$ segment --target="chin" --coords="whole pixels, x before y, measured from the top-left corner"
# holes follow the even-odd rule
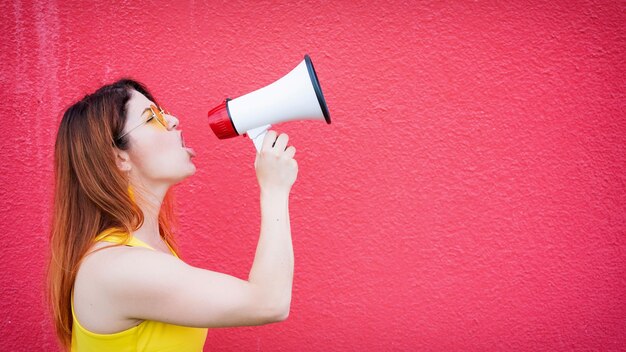
[[[196,172],[196,167],[192,162],[191,164],[191,171],[187,177],[189,177],[195,174]]]
[[[189,177],[194,175],[196,172],[196,166],[192,163],[190,163],[190,165],[187,169],[186,167],[186,171],[181,181]]]
[[[196,168],[193,164],[189,167],[185,168],[185,172],[180,174],[176,177],[174,177],[170,178],[170,184],[173,185],[177,184],[192,176],[196,173]]]

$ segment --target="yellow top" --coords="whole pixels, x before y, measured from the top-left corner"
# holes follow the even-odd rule
[[[179,326],[155,321],[145,320],[138,325],[123,331],[111,334],[100,334],[89,331],[79,323],[74,312],[73,299],[73,293],[71,304],[73,320],[71,347],[71,352],[96,352],[105,351],[134,352],[149,352],[153,351],[166,352],[180,351],[185,352],[201,352],[206,339],[208,329]],[[124,243],[124,234],[120,235],[114,229],[105,231],[96,237],[96,241],[102,241],[116,243]],[[125,245],[143,247],[153,250],[155,249],[133,236]],[[178,258],[174,250],[168,245],[172,253]]]

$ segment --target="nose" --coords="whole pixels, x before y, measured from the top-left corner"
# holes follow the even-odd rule
[[[179,121],[175,116],[168,114],[166,114],[164,115],[168,123],[168,129],[170,130],[174,129],[179,126]]]

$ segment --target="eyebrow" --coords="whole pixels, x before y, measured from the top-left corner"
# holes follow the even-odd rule
[[[147,108],[142,112],[141,117],[143,118],[146,113],[150,113],[152,112],[151,108]]]

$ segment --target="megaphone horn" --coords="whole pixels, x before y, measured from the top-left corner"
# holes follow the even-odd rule
[[[309,55],[305,55],[304,60],[289,73],[271,84],[235,99],[226,98],[224,102],[209,111],[208,116],[210,127],[219,139],[224,139],[246,134],[252,139],[257,150],[260,150],[264,135],[272,124],[289,121],[306,119],[323,120],[329,125],[331,121],[325,100],[312,62]]]

